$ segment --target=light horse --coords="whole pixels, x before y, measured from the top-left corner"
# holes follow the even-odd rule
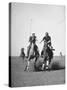
[[[43,56],[43,58],[42,70],[44,70],[44,68],[47,69],[49,69],[49,66],[51,62],[51,60],[53,57],[53,51],[51,51],[55,49],[50,49],[48,46],[47,42],[45,40],[44,44],[42,58]]]
[[[30,61],[30,60],[35,58],[35,64],[37,60],[37,59],[39,56],[39,54],[38,47],[32,42],[31,48],[30,49],[28,58],[27,63],[26,70],[29,71]]]

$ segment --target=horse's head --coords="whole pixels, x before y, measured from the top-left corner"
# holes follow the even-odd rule
[[[34,47],[34,43],[32,41],[31,48],[32,50]]]
[[[48,45],[47,46],[47,42],[45,40],[43,49],[46,50]]]
[[[29,53],[29,57],[33,56],[34,54],[34,43],[32,43],[31,46]]]

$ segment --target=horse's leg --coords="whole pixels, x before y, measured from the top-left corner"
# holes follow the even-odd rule
[[[24,70],[24,71],[28,71],[29,69],[29,62],[27,60],[27,64]]]
[[[36,57],[35,60],[35,64],[36,64],[38,57]]]
[[[30,62],[30,57],[28,57],[27,66],[26,64],[26,69],[28,72],[29,68]]]
[[[49,65],[51,62],[51,57],[49,60]]]
[[[27,72],[29,69],[30,61],[27,61]]]
[[[45,64],[45,57],[44,60],[42,61],[44,61],[42,65],[42,70],[44,70]]]
[[[44,60],[45,66],[46,71],[48,69],[48,65],[49,63],[47,58],[46,56]]]
[[[34,66],[35,71],[36,69],[36,63],[38,59],[38,56],[35,57]]]
[[[43,62],[42,69],[43,70],[44,70],[45,64]]]
[[[49,70],[50,72],[51,64],[50,66],[51,62],[51,58],[49,58]]]
[[[46,69],[50,68],[49,67],[49,62],[50,61],[46,60]]]
[[[27,69],[27,64],[24,70],[25,72]]]

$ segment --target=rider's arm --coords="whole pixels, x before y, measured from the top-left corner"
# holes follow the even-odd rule
[[[44,40],[42,39],[40,43]]]
[[[46,39],[44,38],[43,38],[40,43]]]
[[[51,37],[49,37],[49,41],[46,43],[49,44],[51,45]]]
[[[46,43],[50,43],[52,41],[50,40]]]

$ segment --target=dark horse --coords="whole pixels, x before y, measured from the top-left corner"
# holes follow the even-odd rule
[[[24,48],[21,48],[21,51],[20,58],[21,56],[24,61],[25,55]]]
[[[44,43],[43,52],[42,50],[41,55],[43,58],[42,70],[44,70],[44,68],[47,69],[49,69],[49,66],[51,62],[51,60],[53,57],[53,50],[55,49],[50,49],[46,41]]]
[[[27,63],[26,69],[28,72],[30,64],[30,60],[35,58],[35,64],[37,60],[37,59],[39,56],[39,51],[37,45],[32,42],[31,48],[30,49],[28,58]]]

